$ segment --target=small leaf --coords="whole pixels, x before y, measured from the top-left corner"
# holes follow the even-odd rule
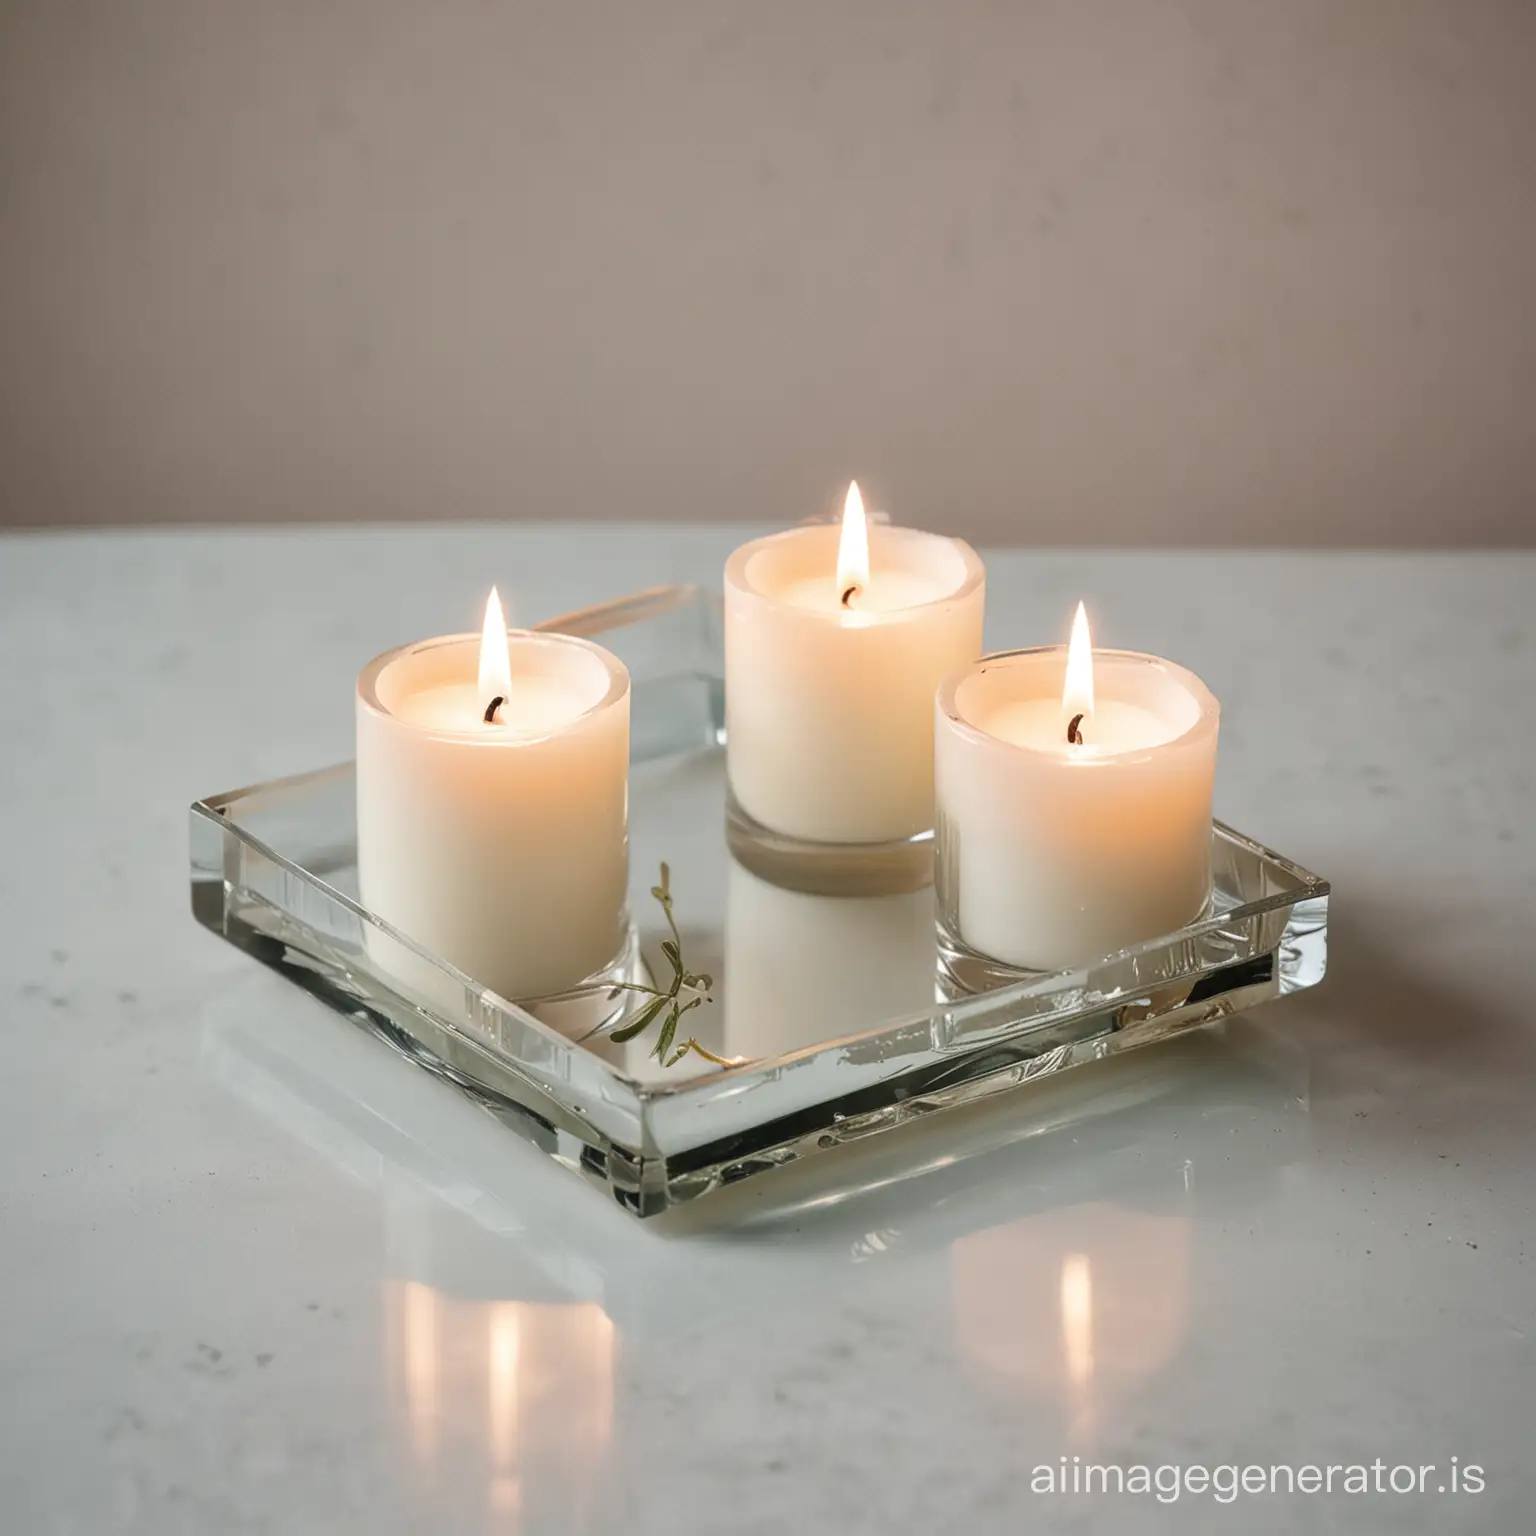
[[[608,1038],[617,1043],[624,1043],[637,1037],[651,1024],[670,1000],[667,996],[659,996],[646,1003],[633,1020],[611,1034]]]
[[[620,1043],[634,1039],[667,1009],[658,1038],[649,1055],[667,1067],[675,1066],[691,1049],[710,1061],[720,1060],[691,1038],[673,1050],[674,1040],[682,1014],[713,1000],[709,995],[715,982],[708,973],[691,973],[685,966],[682,953],[682,940],[673,909],[670,867],[664,860],[659,866],[659,884],[651,887],[651,895],[661,905],[671,936],[661,941],[660,949],[672,968],[672,978],[668,990],[663,994],[659,988],[632,986],[632,990],[645,992],[652,998],[633,1020],[608,1037]],[[692,994],[685,1002],[682,996],[684,987]]]
[[[676,1031],[680,1014],[675,1005],[663,1025],[654,1053],[658,1060],[663,1060],[671,1047]]]

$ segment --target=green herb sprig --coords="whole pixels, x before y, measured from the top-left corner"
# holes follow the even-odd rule
[[[706,973],[689,972],[683,960],[680,934],[676,923],[670,887],[670,871],[666,862],[660,863],[660,883],[651,888],[651,894],[661,906],[672,938],[663,940],[660,947],[672,970],[672,979],[666,991],[644,984],[618,983],[615,989],[640,992],[650,999],[632,1019],[608,1038],[619,1044],[635,1039],[660,1018],[662,1022],[657,1039],[649,1054],[670,1069],[691,1051],[719,1066],[737,1065],[737,1061],[714,1054],[692,1036],[673,1048],[682,1016],[710,1000],[713,978]]]

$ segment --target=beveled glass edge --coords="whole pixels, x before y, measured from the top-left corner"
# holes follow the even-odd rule
[[[354,772],[351,761],[194,802],[189,814],[202,819],[270,863],[276,869],[324,897],[437,970],[492,1014],[504,1014],[520,1027],[531,1029],[557,1054],[580,1049],[596,1068],[623,1088],[633,1090],[635,1080],[613,1070],[611,1065],[541,1020],[527,1008],[492,991],[387,922],[319,876],[274,850],[270,845],[231,819],[225,809],[243,796],[280,791]],[[546,1080],[524,1059],[509,1057],[489,1033],[478,1028],[472,1018],[451,1018],[403,993],[395,993],[401,1005],[426,1018],[479,1051],[487,1053],[503,1069],[521,1077],[545,1093],[562,1082],[558,1077]],[[532,1000],[540,1003],[565,1001],[606,989],[600,984]],[[370,973],[370,979],[393,991],[386,977]],[[638,1115],[641,1108],[638,1098],[629,1108]]]
[[[1212,821],[1213,832],[1298,880],[1297,889],[1276,893],[1220,911],[1210,911],[1178,930],[1096,958],[1087,965],[1035,975],[1012,985],[954,1001],[938,1001],[928,1010],[886,1020],[871,1030],[826,1039],[777,1056],[753,1058],[677,1084],[647,1083],[641,1088],[644,1099],[703,1098],[724,1087],[736,1090],[755,1074],[791,1067],[831,1052],[869,1046],[920,1027],[930,1031],[934,1053],[958,1056],[985,1044],[1004,1043],[1012,1037],[1025,1039],[1079,1017],[1087,1018],[1115,1005],[1111,998],[997,1026],[995,1030],[963,1033],[960,1027],[967,1017],[983,1017],[1048,992],[1071,992],[1073,981],[1105,966],[1156,955],[1171,946],[1219,934],[1226,925],[1248,922],[1271,913],[1290,910],[1330,894],[1331,884],[1220,821]]]
[[[1330,883],[1217,820],[1212,832],[1289,877],[1296,886],[1219,912],[1210,912],[1179,930],[1096,958],[1088,965],[1036,975],[1015,984],[959,1000],[935,1003],[929,1010],[887,1020],[869,1030],[828,1038],[776,1056],[755,1058],[676,1083],[641,1082],[588,1051],[591,1066],[634,1096],[636,1109],[654,1100],[711,1096],[725,1085],[734,1088],[753,1076],[836,1051],[866,1046],[921,1025],[930,1029],[935,1052],[967,1050],[984,1038],[1001,1042],[1012,1034],[1022,1037],[1103,1004],[1007,1023],[982,1034],[965,1034],[965,1018],[989,1016],[1053,991],[1069,993],[1095,969],[1154,955],[1170,946],[1219,933],[1224,926],[1243,922],[1330,894]],[[283,792],[352,772],[350,762],[199,800],[190,808],[276,866],[436,967],[489,1008],[510,1014],[520,1026],[530,1026],[558,1051],[583,1050],[582,1046],[542,1022],[527,1010],[489,990],[397,930],[325,880],[277,852],[226,814],[226,809],[245,796]],[[512,1072],[526,1073],[526,1063],[504,1055],[488,1037],[407,999],[410,1006],[490,1052]],[[528,1074],[539,1087],[547,1086],[536,1075]]]
[[[1212,820],[1212,833],[1280,871],[1296,883],[1294,889],[1274,893],[1218,912],[1209,910],[1179,929],[1094,958],[1089,964],[1069,969],[1036,973],[1013,985],[956,1002],[936,1003],[931,1010],[888,1021],[872,1030],[821,1042],[772,1058],[757,1058],[677,1087],[698,1087],[718,1081],[726,1073],[746,1070],[768,1061],[788,1063],[833,1047],[865,1043],[884,1034],[949,1011],[984,1004],[989,1008],[1030,997],[1040,992],[1064,989],[1073,978],[1109,963],[1150,955],[1174,943],[1218,933],[1223,926],[1285,909],[1331,894],[1331,883],[1220,820]],[[655,1085],[658,1092],[676,1092],[670,1085]]]

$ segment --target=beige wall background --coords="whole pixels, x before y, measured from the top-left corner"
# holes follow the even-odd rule
[[[934,0],[549,0],[0,0],[0,523],[487,518],[796,519],[834,506],[851,474],[897,517],[998,542],[1536,543],[1536,5],[1516,0]]]

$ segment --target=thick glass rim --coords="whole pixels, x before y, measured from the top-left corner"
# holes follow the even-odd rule
[[[887,533],[907,538],[939,541],[951,547],[961,559],[963,577],[958,585],[942,595],[902,608],[876,613],[862,612],[860,628],[872,628],[917,621],[943,608],[964,601],[985,584],[985,566],[973,547],[961,538],[903,526],[871,521],[868,529],[872,540]],[[724,568],[725,588],[761,605],[784,609],[807,621],[847,627],[845,614],[790,607],[757,588],[748,578],[747,571],[753,559],[766,548],[781,541],[829,530],[835,540],[839,529],[836,522],[819,522],[793,527],[749,541],[732,552]]]
[[[1218,731],[1221,703],[1198,675],[1182,665],[1149,653],[1094,647],[1095,661],[1099,658],[1149,667],[1164,673],[1190,694],[1199,709],[1196,718],[1183,732],[1153,745],[1073,759],[1074,768],[1087,769],[1137,761],[1169,748],[1191,744]],[[1061,756],[995,736],[960,713],[956,697],[961,684],[983,666],[1031,661],[1055,655],[1065,657],[1069,646],[1060,643],[987,654],[951,672],[941,681],[936,694],[936,706],[946,724],[956,734],[986,750],[1021,755],[1033,760],[1056,760]]]
[[[548,740],[572,731],[591,718],[613,707],[631,691],[631,678],[623,662],[610,651],[590,639],[543,630],[508,629],[509,642],[576,649],[593,655],[608,675],[608,686],[603,696],[563,723],[523,735],[491,737],[472,729],[412,725],[384,706],[378,695],[378,680],[387,668],[403,657],[443,648],[467,645],[478,648],[482,638],[478,632],[435,637],[395,647],[374,657],[360,672],[356,686],[356,699],[372,715],[399,729],[415,731],[430,737],[480,745],[507,745],[513,742]]]

